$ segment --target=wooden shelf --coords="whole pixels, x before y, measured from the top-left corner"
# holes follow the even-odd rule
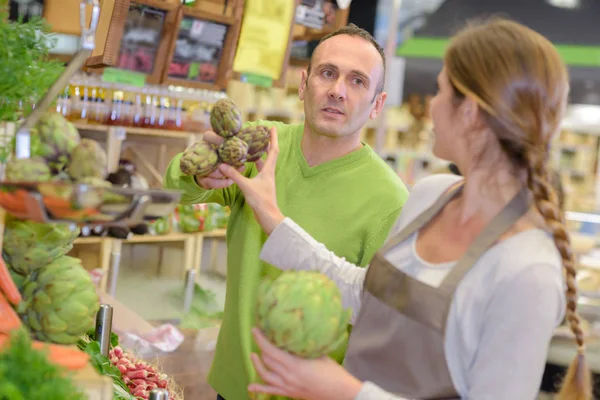
[[[77,237],[73,243],[75,245],[83,244],[81,245],[90,245],[99,244],[103,242],[104,240],[108,240],[112,239],[108,237],[94,236],[91,236],[87,237]]]
[[[163,235],[152,235],[148,234],[140,235],[134,235],[130,238],[121,240],[121,242],[125,244],[130,243],[134,244],[137,243],[154,243],[175,242],[187,240],[192,237],[201,236],[205,238],[218,238],[225,237],[226,233],[226,229],[218,229],[213,231],[192,233],[171,233]]]
[[[90,124],[74,123],[77,129],[85,131],[108,132],[110,128],[124,128],[127,135],[135,135],[156,137],[188,140],[195,135],[200,134],[196,132],[155,129],[121,126],[116,126]]]

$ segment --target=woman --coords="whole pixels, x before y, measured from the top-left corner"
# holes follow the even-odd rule
[[[590,374],[585,364],[583,335],[576,312],[575,270],[562,213],[549,180],[546,166],[551,138],[557,132],[567,101],[569,85],[567,70],[551,43],[534,31],[511,21],[495,20],[468,27],[454,37],[445,54],[443,68],[438,77],[438,91],[430,106],[435,129],[434,155],[456,164],[462,175],[433,175],[416,184],[385,246],[376,254],[367,272],[335,256],[278,210],[274,178],[277,143],[274,131],[270,152],[258,176],[250,180],[224,164],[220,171],[237,183],[269,238],[262,251],[261,259],[283,269],[313,269],[323,272],[339,285],[345,305],[353,309],[353,330],[345,360],[345,369],[328,359],[304,360],[274,348],[259,332],[253,332],[262,356],[253,355],[254,364],[265,385],[251,385],[248,390],[305,399],[436,399],[443,398],[523,400],[536,398],[553,330],[566,316],[577,342],[579,353],[568,372],[559,397],[565,399],[591,399]],[[566,278],[566,297],[564,292],[563,267]]]

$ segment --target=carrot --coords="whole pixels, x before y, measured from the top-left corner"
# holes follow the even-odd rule
[[[47,357],[50,362],[72,371],[84,368],[89,362],[89,355],[75,347],[46,343],[33,340],[31,347],[36,350],[46,350]],[[0,350],[9,345],[9,341],[10,339],[8,334],[0,334]]]
[[[98,214],[100,214],[98,210],[92,207],[80,209],[74,209],[69,201],[61,198],[55,197],[47,197],[43,199],[44,204],[49,210],[56,218],[74,218],[81,219]]]
[[[46,349],[48,350],[48,359],[53,363],[61,366],[70,370],[77,370],[85,367],[89,361],[89,355],[75,347],[55,344],[51,344],[38,341],[32,341],[32,347],[37,350]]]
[[[15,306],[19,304],[22,298],[20,293],[12,278],[10,273],[2,257],[0,255],[0,292],[3,293],[6,298],[9,302]]]
[[[14,310],[5,297],[0,292],[0,333],[6,334],[14,329],[18,329],[21,325],[21,321],[18,315]]]
[[[9,336],[6,334],[4,334],[0,333],[0,349],[3,349],[5,345],[6,344],[7,344],[9,340]]]
[[[13,213],[22,214],[26,212],[26,207],[25,202],[21,199],[14,193],[4,192],[0,192],[0,203],[2,207],[8,211]]]

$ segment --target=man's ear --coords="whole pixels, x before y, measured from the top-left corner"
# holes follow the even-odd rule
[[[387,98],[387,93],[385,92],[381,92],[380,94],[376,95],[375,103],[373,108],[370,113],[369,116],[370,119],[375,119],[379,114],[383,108],[384,105]]]
[[[308,73],[307,70],[302,70],[301,75],[301,82],[298,91],[300,100],[303,101],[304,99],[304,90],[305,92],[308,77]]]

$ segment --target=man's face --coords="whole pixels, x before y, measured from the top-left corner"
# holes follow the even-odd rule
[[[384,73],[383,60],[375,47],[368,41],[362,38],[348,35],[339,35],[326,40],[318,46],[313,55],[310,75],[303,71],[301,85],[299,91],[300,99],[304,101],[305,119],[314,134],[330,137],[343,137],[358,134],[369,118],[375,118],[381,110],[386,97],[385,92],[375,95]]]

